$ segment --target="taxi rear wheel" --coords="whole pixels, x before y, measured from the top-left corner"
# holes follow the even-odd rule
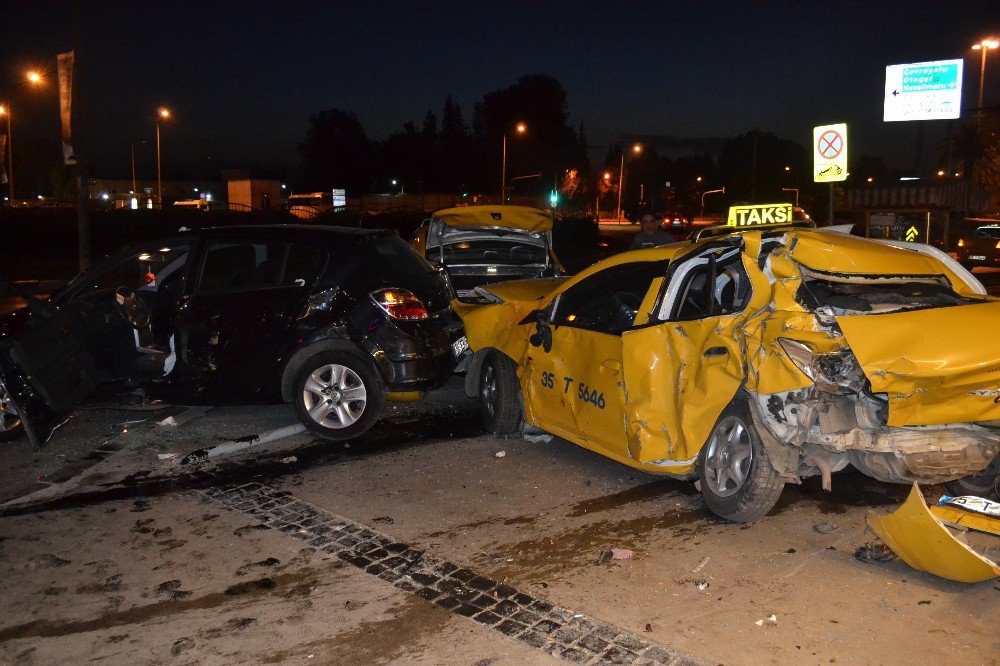
[[[519,393],[520,389],[516,375],[514,362],[507,356],[495,351],[486,359],[481,370],[479,390],[482,417],[485,429],[492,434],[501,435],[511,435],[517,433],[522,420],[522,410]]]
[[[773,468],[753,424],[745,398],[738,396],[720,416],[699,456],[699,476],[701,491],[707,505],[717,515],[733,522],[750,523],[764,516],[775,504],[783,488],[784,482]]]

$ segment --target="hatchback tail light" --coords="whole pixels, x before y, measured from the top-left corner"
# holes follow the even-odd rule
[[[1000,249],[1000,242],[999,240],[995,246],[996,249]]]
[[[390,288],[372,292],[371,296],[377,305],[387,313],[392,318],[404,320],[419,320],[428,318],[428,312],[422,301],[410,291],[402,289]]]
[[[964,239],[960,238],[957,243],[957,247],[963,247],[965,246],[965,242]]]

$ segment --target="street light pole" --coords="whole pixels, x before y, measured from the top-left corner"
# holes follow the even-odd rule
[[[157,188],[158,204],[161,209],[163,208],[162,188],[161,167],[161,154],[160,131],[160,119],[164,120],[169,119],[171,115],[168,109],[162,107],[157,111],[156,132],[157,158]]]
[[[701,196],[701,209],[699,217],[704,217],[705,199],[705,195],[712,193],[720,193],[725,194],[725,186],[720,189],[716,189],[704,191]]]
[[[977,113],[977,124],[981,123],[984,95],[984,79],[987,50],[1000,47],[1000,41],[992,38],[987,38],[976,44],[971,45],[972,50],[981,50],[981,66]]]
[[[502,168],[501,177],[500,200],[500,205],[505,204],[506,194],[507,147],[507,131],[504,129],[502,139]],[[523,122],[518,122],[515,127],[515,131],[519,134],[524,134],[527,129],[527,125]]]
[[[131,159],[132,181],[132,192],[134,196],[137,188],[136,179],[135,157],[134,148],[134,143],[130,143],[131,153]]]
[[[8,166],[8,175],[9,197],[12,206],[14,202],[13,159],[12,139],[11,110],[9,105],[0,106],[0,115],[5,115],[7,118],[7,124]]]
[[[616,220],[621,220],[621,206],[623,186],[624,164],[624,150],[621,155],[618,194],[618,203],[616,215]],[[632,146],[633,153],[638,154],[642,152],[642,145],[637,143]]]

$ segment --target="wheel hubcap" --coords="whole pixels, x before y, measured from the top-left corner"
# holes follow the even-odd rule
[[[705,475],[707,484],[714,494],[725,497],[735,494],[745,484],[753,459],[753,446],[746,424],[737,416],[728,416],[717,424],[708,443],[705,460]]]
[[[486,409],[491,418],[495,416],[496,408],[495,402],[496,396],[496,379],[494,369],[492,365],[488,365],[484,370],[483,381],[481,391],[481,396]]]
[[[20,426],[21,422],[19,415],[14,407],[6,388],[4,384],[0,381],[0,432],[8,432]]]
[[[362,417],[367,401],[367,391],[361,378],[349,367],[337,364],[328,364],[320,367],[310,374],[305,383],[303,390],[303,403],[308,414],[317,423],[327,428],[340,429],[353,425]]]

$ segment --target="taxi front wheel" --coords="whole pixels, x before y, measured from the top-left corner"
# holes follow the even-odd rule
[[[516,367],[512,359],[502,353],[494,352],[484,362],[480,375],[479,393],[484,427],[488,432],[498,435],[512,435],[519,431],[522,419],[522,410],[519,393],[520,389],[515,371]]]
[[[701,491],[707,505],[718,516],[734,522],[750,523],[764,516],[775,504],[785,484],[774,469],[755,429],[744,397],[739,396],[722,412],[700,455],[699,472]]]

